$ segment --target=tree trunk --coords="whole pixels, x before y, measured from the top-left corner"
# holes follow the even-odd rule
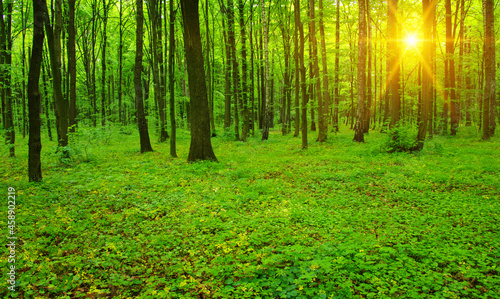
[[[428,119],[430,112],[432,93],[431,85],[434,76],[432,68],[432,21],[434,17],[436,0],[422,0],[423,14],[423,44],[421,64],[422,68],[421,77],[421,98],[420,109],[419,124],[416,149],[421,151],[424,147],[424,143],[427,131]]]
[[[10,0],[7,4],[6,25],[3,20],[0,20],[1,25],[2,42],[1,49],[3,53],[1,53],[4,70],[2,71],[3,83],[4,85],[2,93],[2,97],[4,109],[4,123],[6,144],[9,146],[9,157],[15,157],[15,129],[13,121],[12,90],[11,74],[12,54],[12,39],[11,35],[12,21],[12,3]],[[3,17],[3,0],[0,4],[0,13]]]
[[[75,15],[75,4],[76,0],[68,0],[69,8],[69,12],[68,35],[68,68],[70,85],[69,90],[70,95],[69,98],[69,128],[70,132],[75,132],[76,126],[76,48],[75,50],[76,44]]]
[[[305,45],[304,36],[303,23],[301,22],[300,13],[300,0],[295,0],[294,10],[295,12],[295,18],[296,26],[298,26],[298,30],[300,39],[299,58],[299,66],[301,78],[302,99],[301,108],[301,114],[302,140],[302,149],[307,149],[308,145],[307,129],[307,106],[309,98],[308,97],[306,79],[306,71],[304,63],[305,50],[304,43]]]
[[[105,126],[106,120],[106,57],[107,35],[107,9],[106,0],[102,0],[104,17],[103,15],[103,40],[102,57],[101,66],[102,64],[101,91],[101,118],[102,116],[101,122],[102,126]]]
[[[45,14],[45,29],[47,37],[47,42],[49,50],[53,81],[53,89],[55,102],[56,122],[58,137],[58,147],[66,147],[68,144],[68,107],[66,99],[63,96],[62,90],[61,67],[61,36],[60,38],[62,27],[62,4],[61,0],[55,0],[55,22],[53,32],[50,22],[47,7],[44,8]],[[69,155],[65,149],[65,155]]]
[[[394,128],[399,122],[401,113],[400,86],[399,79],[400,81],[400,54],[398,36],[398,28],[399,26],[397,21],[398,5],[398,0],[388,0],[388,43],[389,63],[388,62],[389,72],[390,110],[390,128]]]
[[[43,25],[44,23],[44,17],[48,17],[45,13],[47,12],[45,1],[33,0],[33,8],[34,18],[32,51],[28,76],[28,82],[27,86],[28,90],[29,127],[29,147],[28,176],[30,182],[39,182],[42,180],[41,163],[41,125],[40,115],[41,105],[41,95],[39,91],[39,80],[42,60],[44,33]]]
[[[299,5],[297,0],[294,0],[294,20],[295,24],[294,41],[294,46],[295,76],[295,120],[294,122],[295,126],[294,137],[298,137],[300,128],[300,73],[299,58],[299,30],[300,14]]]
[[[209,112],[211,131],[211,136],[216,137],[215,123],[213,111],[214,107],[213,97],[212,84],[212,73],[210,59],[210,39],[209,20],[209,16],[208,12],[209,2],[210,1],[206,0],[205,5],[205,13],[206,35],[206,50],[207,72],[207,82],[209,102]]]
[[[320,128],[319,132],[318,141],[323,142],[327,140],[329,116],[329,104],[330,100],[329,91],[329,83],[327,66],[326,45],[325,40],[323,6],[323,0],[319,0],[319,24],[321,40],[321,54],[322,58],[323,84],[322,96],[323,100],[322,103],[322,107],[319,107],[318,112],[321,114],[322,122],[320,122]]]
[[[243,121],[241,141],[246,141],[249,129],[248,122],[248,96],[247,77],[246,38],[245,24],[244,15],[244,4],[243,0],[239,0],[238,4],[239,10],[239,22],[241,30],[241,36],[240,34],[241,44],[241,57],[242,71],[241,96],[243,107]]]
[[[364,121],[366,90],[366,64],[367,42],[367,35],[366,28],[367,30],[366,19],[366,5],[365,0],[359,0],[359,20],[358,43],[358,55],[357,78],[358,94],[357,109],[354,141],[359,142],[364,142]]]
[[[150,141],[148,130],[148,124],[144,112],[142,85],[141,77],[143,68],[142,64],[143,52],[143,0],[136,0],[136,50],[134,72],[134,77],[135,97],[137,120],[140,137],[140,141],[141,153],[153,151]]]
[[[446,54],[447,70],[445,70],[445,77],[447,77],[445,80],[447,84],[446,88],[448,96],[448,99],[445,98],[445,104],[449,104],[450,114],[450,123],[451,127],[450,131],[451,135],[456,135],[457,130],[458,126],[458,104],[456,101],[455,78],[454,47],[454,35],[452,32],[452,23],[451,0],[446,0],[445,6],[446,8]],[[443,114],[443,117],[447,117],[447,115]],[[444,119],[444,123],[448,122]]]
[[[364,114],[364,120],[363,129],[364,133],[369,133],[371,112],[372,100],[372,53],[371,28],[370,11],[369,0],[366,0],[366,6],[367,40],[367,55],[368,59],[367,63],[366,92],[366,102]]]
[[[231,53],[230,46],[228,40],[226,36],[225,18],[222,18],[223,30],[224,39],[225,47],[226,60],[224,65],[225,69],[224,71],[225,77],[225,103],[224,124],[224,129],[231,127]]]
[[[339,60],[340,54],[340,0],[336,0],[336,26],[335,49],[335,73],[334,94],[335,100],[333,118],[333,125],[335,132],[339,132],[339,105],[340,95],[339,88],[340,58]]]
[[[119,122],[123,124],[124,124],[123,110],[122,107],[123,106],[122,101],[122,95],[123,91],[122,87],[123,77],[122,71],[123,65],[123,33],[124,29],[123,22],[123,2],[119,2],[119,55],[118,59],[119,61],[119,65],[118,94],[118,108]]]
[[[175,72],[174,74],[175,66],[175,20],[176,12],[173,7],[173,0],[169,0],[169,20],[170,24],[169,31],[169,42],[170,46],[169,53],[169,75],[170,111],[170,123],[171,127],[170,146],[170,155],[173,157],[177,157],[176,150],[176,131],[175,108]]]
[[[183,16],[184,34],[184,42],[186,57],[188,76],[190,94],[191,124],[191,143],[188,157],[188,161],[207,160],[217,160],[212,148],[210,132],[210,124],[206,83],[205,76],[199,21],[198,0],[181,0],[181,7]]]
[[[266,13],[264,0],[261,0],[261,4],[262,16],[264,45],[265,65],[265,95],[263,98],[264,114],[263,123],[263,127],[262,140],[268,140],[269,136],[270,115],[269,90],[270,86],[269,77],[269,62],[268,39],[268,25],[266,17]]]
[[[494,134],[495,128],[495,94],[496,85],[495,78],[496,74],[495,55],[495,43],[494,10],[494,0],[483,0],[484,28],[484,60],[485,64],[484,69],[484,91],[482,133],[483,131],[482,139],[487,140],[491,138]]]

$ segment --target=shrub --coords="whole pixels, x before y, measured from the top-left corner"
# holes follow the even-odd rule
[[[416,137],[417,133],[416,130],[406,126],[398,126],[390,130],[384,141],[383,146],[384,150],[390,153],[395,152],[410,152],[416,149],[417,142]]]

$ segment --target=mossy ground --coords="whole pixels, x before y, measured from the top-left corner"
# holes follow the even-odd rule
[[[0,257],[2,285],[0,295],[21,298],[381,298],[500,298],[500,139],[483,142],[472,128],[461,128],[457,137],[437,136],[418,154],[398,153],[389,154],[381,150],[385,135],[375,132],[366,136],[367,144],[352,143],[353,132],[347,129],[336,135],[332,133],[325,144],[315,143],[316,134],[310,133],[310,148],[300,150],[300,139],[271,131],[270,139],[264,143],[257,135],[246,143],[236,142],[224,132],[212,140],[219,162],[186,163],[189,133],[179,132],[177,160],[170,157],[168,143],[153,143],[154,153],[140,154],[136,127],[109,129],[82,129],[70,149],[72,160],[62,160],[53,143],[43,138],[43,184],[27,183],[27,139],[18,139],[17,158],[9,159],[3,145],[0,189],[6,198],[9,185],[17,190],[16,213],[18,244],[16,251],[17,294],[6,291],[7,250]],[[0,225],[7,232],[5,199]]]

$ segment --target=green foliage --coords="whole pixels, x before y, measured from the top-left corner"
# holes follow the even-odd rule
[[[383,149],[389,153],[396,152],[410,152],[414,150],[417,143],[416,138],[417,134],[416,129],[409,126],[397,126],[390,130],[385,139],[383,145]]]
[[[77,159],[64,168],[52,161],[52,150],[42,151],[44,183],[28,184],[25,172],[27,147],[20,147],[19,158],[6,160],[6,167],[0,169],[0,189],[6,190],[7,182],[17,190],[16,218],[19,222],[17,235],[22,242],[17,248],[18,298],[76,298],[95,297],[120,298],[498,298],[500,294],[500,254],[498,137],[484,143],[476,139],[435,137],[419,155],[375,153],[374,149],[384,143],[384,134],[372,132],[368,144],[353,143],[351,131],[341,132],[322,145],[311,141],[308,151],[300,150],[300,140],[272,130],[269,142],[261,142],[259,135],[246,143],[230,141],[217,137],[212,140],[220,162],[185,163],[189,142],[189,133],[179,130],[179,159],[170,159],[168,143],[154,144],[155,152],[140,155],[136,127],[100,129],[80,128],[70,148],[86,148],[93,158],[92,163]],[[0,268],[7,269],[5,254],[0,261]],[[56,146],[44,140],[44,149]],[[1,217],[0,226],[6,227],[6,217]],[[0,289],[0,295],[9,296],[5,289]],[[0,279],[5,280],[5,270]]]

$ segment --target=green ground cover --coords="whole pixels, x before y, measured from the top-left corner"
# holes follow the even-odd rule
[[[153,144],[154,152],[140,155],[136,128],[84,129],[74,140],[76,146],[70,148],[72,160],[62,160],[55,152],[55,145],[44,138],[42,155],[44,181],[40,184],[27,183],[27,140],[19,140],[18,158],[8,159],[5,147],[1,148],[0,186],[5,198],[0,223],[3,232],[7,232],[7,186],[16,187],[16,215],[18,243],[16,248],[17,294],[6,291],[7,249],[0,256],[1,281],[0,293],[3,297],[32,298],[488,298],[500,298],[500,141],[498,137],[482,143],[474,131],[462,127],[458,137],[434,137],[419,154],[398,153],[388,154],[381,149],[385,135],[375,132],[366,137],[367,143],[357,144],[351,141],[353,132],[346,130],[337,135],[330,134],[328,143],[316,144],[312,133],[309,150],[300,150],[300,140],[273,130],[267,142],[251,137],[247,143],[235,142],[223,135],[213,139],[214,150],[220,162],[185,163],[190,135],[181,131],[177,159],[170,158],[168,144]]]

